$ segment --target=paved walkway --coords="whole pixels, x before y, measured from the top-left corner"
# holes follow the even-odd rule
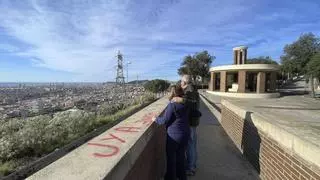
[[[222,128],[219,123],[203,102],[202,101],[200,107],[202,115],[198,129],[198,168],[196,176],[188,178],[191,180],[258,180],[259,178],[257,173],[247,160],[242,156],[240,152],[229,138]]]

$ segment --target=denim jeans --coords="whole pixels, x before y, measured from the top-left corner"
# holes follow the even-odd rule
[[[186,154],[187,166],[187,170],[194,170],[196,169],[197,157],[197,136],[196,127],[190,127],[190,137],[188,143]]]
[[[179,142],[176,141],[169,136],[167,135],[166,147],[167,165],[167,169],[164,180],[176,180],[177,178],[180,180],[187,180],[186,173],[185,168],[184,170],[185,164],[185,152],[187,143],[186,140]]]

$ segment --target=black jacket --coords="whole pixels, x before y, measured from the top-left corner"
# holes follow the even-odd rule
[[[184,94],[183,98],[188,110],[189,124],[189,125],[194,127],[199,125],[199,119],[201,115],[200,110],[199,112],[200,99],[199,94],[197,89],[195,85],[189,84],[184,90]]]

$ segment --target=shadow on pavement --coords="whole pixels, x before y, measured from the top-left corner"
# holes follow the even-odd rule
[[[243,150],[243,154],[258,172],[260,175],[260,164],[259,160],[260,150],[261,139],[257,129],[253,123],[251,117],[252,112],[246,112],[246,117],[244,120],[244,124],[242,132],[243,132],[242,135],[241,147]]]

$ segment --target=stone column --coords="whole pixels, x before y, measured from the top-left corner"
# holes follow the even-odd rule
[[[238,73],[238,93],[245,93],[246,77],[246,71],[242,70],[241,69]]]
[[[220,74],[220,91],[222,92],[226,92],[227,90],[227,86],[226,88],[227,84],[227,72],[225,71],[221,71]]]
[[[209,84],[209,89],[210,91],[214,91],[215,89],[215,77],[216,79],[215,74],[214,72],[209,73],[211,74],[211,76]]]
[[[270,75],[270,91],[275,91],[276,90],[276,86],[277,72],[271,72]]]
[[[245,64],[246,56],[246,50],[244,50],[246,49],[242,50],[242,63],[240,64]]]
[[[245,49],[244,64],[246,64],[247,58],[247,49]]]
[[[237,64],[237,52],[238,51],[234,50],[234,64]]]
[[[212,72],[210,72],[210,80],[208,84],[208,90],[211,91],[212,91]]]
[[[240,55],[240,50],[237,50],[237,64],[241,64],[240,59],[241,58]]]
[[[265,87],[266,77],[266,73],[264,72],[259,72],[257,76],[257,89],[256,87],[257,91],[255,92],[260,93],[265,93]]]

